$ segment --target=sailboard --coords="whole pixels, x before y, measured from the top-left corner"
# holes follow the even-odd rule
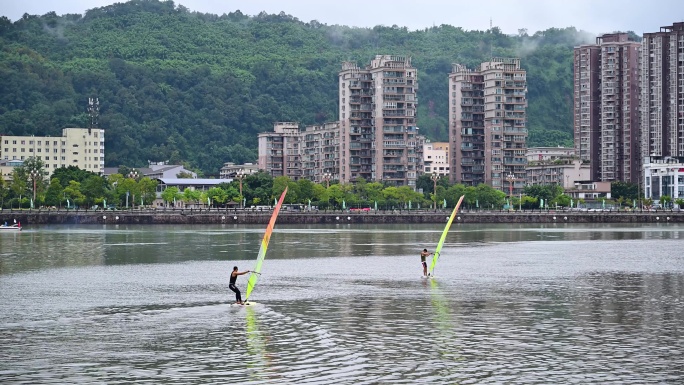
[[[254,268],[251,272],[248,280],[244,304],[249,305],[247,301],[248,301],[251,294],[258,281],[262,264],[265,258],[269,243],[275,224],[277,218],[287,192],[287,186],[279,198],[279,199],[275,207],[263,237]]]
[[[445,240],[453,221],[456,216],[460,206],[465,196],[461,196],[458,201],[450,217],[449,218],[433,255],[432,261],[428,273],[429,278],[434,276],[434,269],[438,259],[439,259],[440,253]]]

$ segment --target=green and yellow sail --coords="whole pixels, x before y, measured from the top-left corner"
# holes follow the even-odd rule
[[[440,252],[446,238],[448,232],[463,200],[465,196],[461,196],[456,205],[450,217],[449,218],[438,244],[433,255],[432,261],[429,270],[429,275],[432,276],[434,275],[434,270],[435,266],[440,254]]]

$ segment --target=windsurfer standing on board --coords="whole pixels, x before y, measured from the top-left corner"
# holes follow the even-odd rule
[[[423,268],[423,275],[426,276],[427,276],[427,268],[426,257],[432,255],[432,253],[429,253],[426,248],[421,253],[420,255]]]
[[[238,267],[234,266],[233,270],[231,273],[229,285],[230,290],[231,290],[236,293],[236,304],[243,304],[241,297],[241,293],[239,289],[235,286],[236,280],[238,275],[243,275],[250,272],[249,270],[241,272],[238,272]]]

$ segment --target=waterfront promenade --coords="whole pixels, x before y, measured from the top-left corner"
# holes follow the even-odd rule
[[[270,210],[263,211],[232,209],[167,209],[94,210],[53,210],[41,209],[27,210],[7,209],[0,211],[0,222],[12,223],[16,220],[21,222],[23,226],[49,224],[267,224],[271,214]],[[684,211],[663,210],[653,211],[612,211],[528,210],[517,211],[495,210],[466,210],[459,211],[455,223],[684,223]],[[449,208],[435,210],[383,210],[364,212],[351,212],[347,210],[337,210],[305,212],[294,211],[281,211],[278,220],[279,224],[342,224],[346,223],[381,224],[408,223],[445,223],[451,212]]]

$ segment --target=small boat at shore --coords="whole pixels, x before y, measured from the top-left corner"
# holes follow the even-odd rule
[[[4,224],[0,225],[0,231],[21,231],[22,227],[21,228],[21,224],[22,223],[14,221],[16,222],[12,225],[9,225],[5,222]]]

